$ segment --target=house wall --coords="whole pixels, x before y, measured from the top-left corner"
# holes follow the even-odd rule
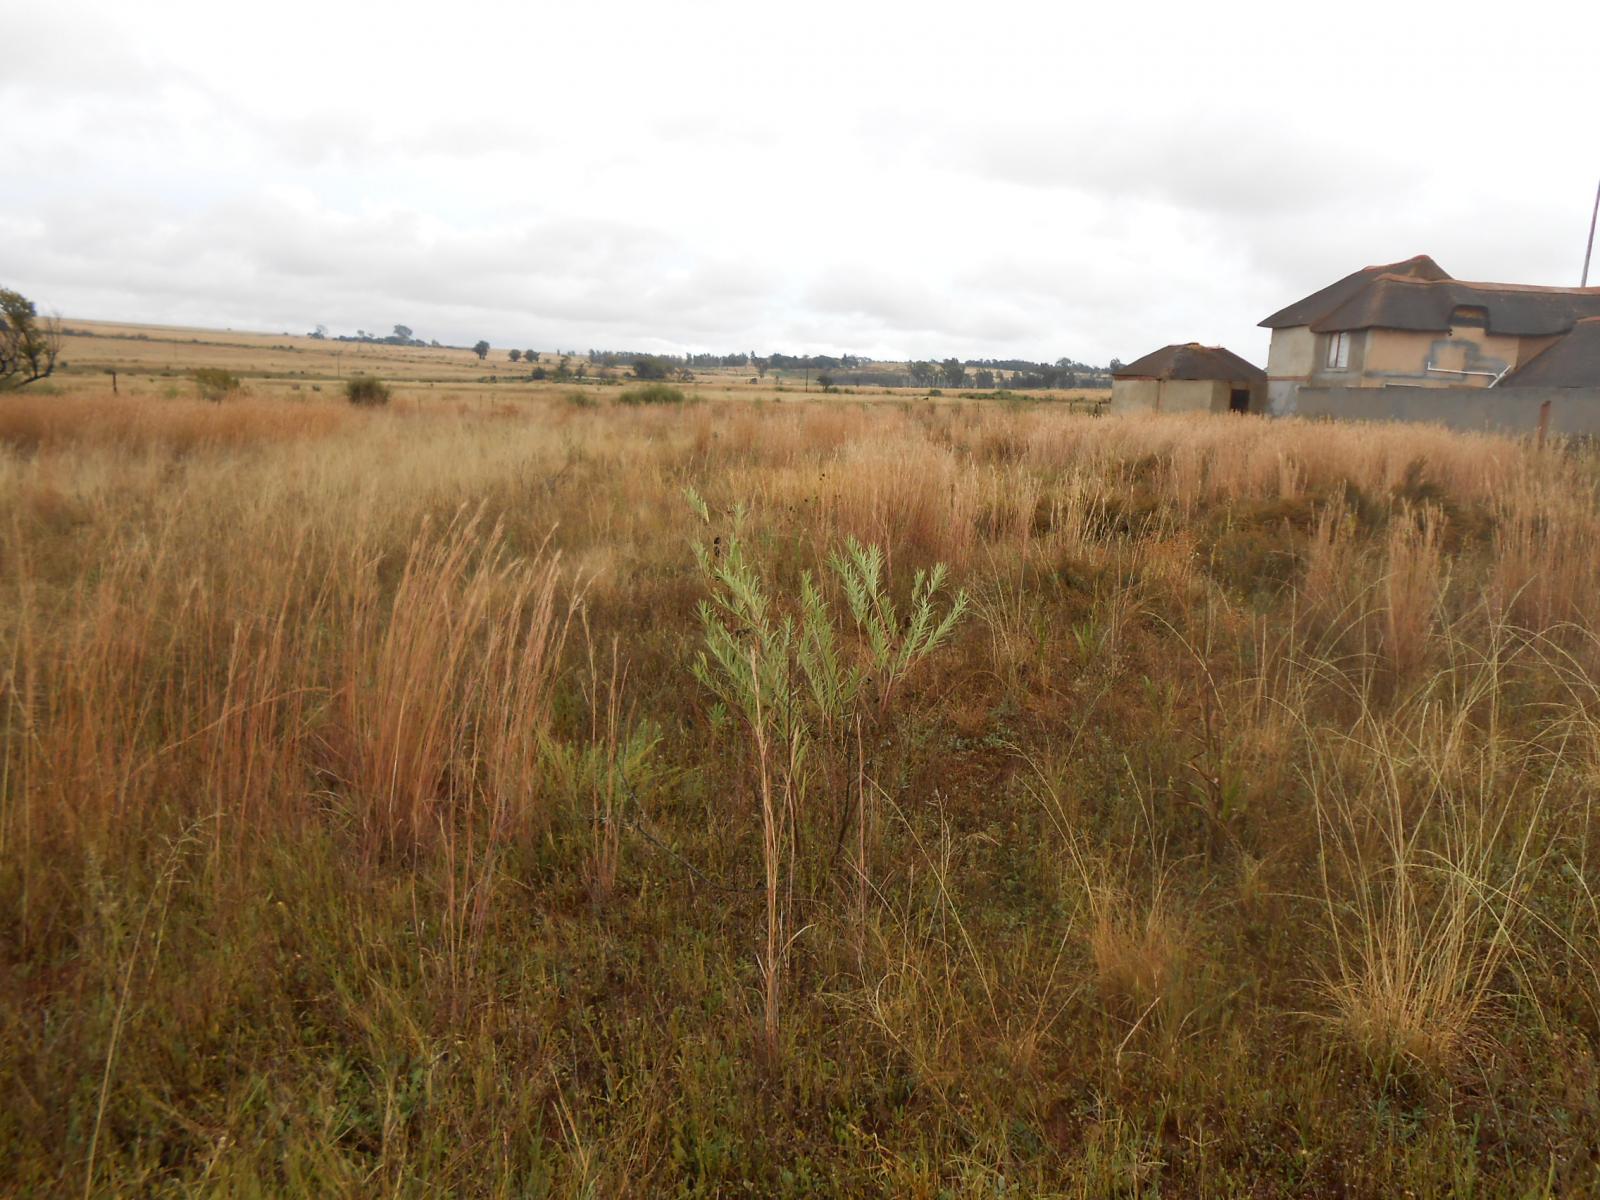
[[[1251,391],[1251,412],[1266,412],[1266,388],[1264,384],[1245,381],[1122,379],[1114,381],[1111,409],[1118,412],[1152,411],[1169,412],[1229,412],[1232,389],[1247,388]]]
[[[1274,412],[1291,410],[1296,389],[1310,378],[1315,360],[1316,340],[1308,326],[1273,329],[1270,342],[1267,369],[1266,401],[1268,409]]]
[[[1489,333],[1481,328],[1462,325],[1444,334],[1376,329],[1366,331],[1367,344],[1362,376],[1356,386],[1379,387],[1392,381],[1430,387],[1487,387],[1495,374],[1516,366],[1524,357],[1523,339]],[[1311,382],[1320,385],[1335,385],[1333,378],[1317,372]],[[1488,372],[1480,375],[1450,375],[1446,370]],[[1428,371],[1429,363],[1446,371]]]
[[[1112,392],[1111,409],[1118,412],[1153,411],[1157,410],[1159,381],[1151,379],[1114,379]]]
[[[1305,418],[1329,418],[1351,420],[1419,422],[1437,424],[1458,430],[1529,434],[1537,432],[1542,405],[1550,403],[1547,431],[1552,435],[1600,435],[1600,388],[1487,387],[1305,387],[1299,388],[1294,415]]]
[[[1396,383],[1411,388],[1446,389],[1486,388],[1497,373],[1520,366],[1558,339],[1553,337],[1521,338],[1493,334],[1480,327],[1464,324],[1444,333],[1376,329],[1353,331],[1348,370],[1340,372],[1324,368],[1330,334],[1315,334],[1307,327],[1273,331],[1268,367],[1268,410],[1280,416],[1298,412],[1298,393],[1306,388],[1382,388]],[[1428,364],[1451,371],[1472,371],[1486,374],[1464,375],[1428,370]]]
[[[1227,411],[1229,384],[1225,381],[1203,380],[1165,380],[1161,384],[1160,412],[1190,412]]]

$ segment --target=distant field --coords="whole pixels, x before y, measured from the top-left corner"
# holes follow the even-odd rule
[[[0,1195],[145,1196],[1525,1197],[1600,1193],[1600,506],[1600,462],[1583,449],[1405,426],[1323,425],[1240,416],[1086,416],[1065,406],[692,385],[718,402],[624,405],[616,388],[477,382],[486,369],[462,351],[346,351],[299,339],[155,331],[72,340],[67,374],[0,401]],[[401,382],[389,408],[353,409],[337,385],[357,364]],[[210,405],[184,379],[197,363],[246,373],[248,394]]]
[[[597,377],[600,368],[585,363],[590,378],[576,381],[532,381],[528,367],[508,361],[509,347],[495,347],[484,361],[468,349],[406,347],[324,340],[307,337],[65,319],[64,325],[75,333],[65,339],[61,356],[67,365],[53,377],[59,386],[103,378],[114,368],[133,395],[162,394],[184,387],[183,380],[195,367],[221,368],[241,375],[259,395],[328,390],[353,374],[375,375],[402,385],[402,397],[418,404],[439,400],[441,387],[456,399],[539,395],[553,390],[629,383],[627,364],[614,368],[609,382]],[[693,389],[707,398],[778,398],[821,390],[800,373],[773,375],[751,384],[754,372],[748,368],[696,369]],[[1021,390],[1013,394],[1017,402],[1064,400],[1079,402],[1103,401],[1110,393],[1094,389]],[[861,387],[860,395],[920,396],[929,389]],[[841,394],[855,394],[847,371],[836,371]],[[560,357],[542,351],[540,365],[553,371]],[[942,389],[952,397],[967,389]]]

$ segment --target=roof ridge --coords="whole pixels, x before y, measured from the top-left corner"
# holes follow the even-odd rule
[[[1526,292],[1580,295],[1600,295],[1600,287],[1570,287],[1558,285],[1521,284],[1490,281],[1453,280],[1449,281],[1464,287],[1476,289],[1495,289]]]

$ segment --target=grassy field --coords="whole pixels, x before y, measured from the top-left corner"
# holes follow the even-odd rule
[[[189,377],[195,368],[223,369],[239,376],[254,395],[307,400],[320,393],[337,394],[344,380],[356,375],[376,375],[400,387],[399,398],[414,407],[507,402],[580,388],[602,390],[630,383],[627,362],[605,372],[576,355],[570,358],[571,369],[584,368],[586,377],[569,380],[532,380],[529,366],[510,362],[507,347],[496,347],[481,361],[471,349],[444,347],[405,347],[375,343],[341,342],[302,336],[76,320],[66,320],[61,355],[64,365],[45,389],[99,386],[113,370],[118,372],[118,394],[174,397],[194,391]],[[752,368],[695,368],[694,390],[702,399],[775,399],[822,392],[814,380],[802,372],[778,371],[759,378]],[[1015,392],[1022,399],[1104,402],[1110,394],[1102,388]],[[835,370],[841,393],[905,398],[928,394],[925,389],[850,386],[851,371]],[[559,352],[543,351],[536,366],[553,373],[562,359]],[[970,389],[945,390],[952,397]]]
[[[142,366],[114,397],[85,338],[52,386],[0,398],[0,1193],[21,1195],[1544,1196],[1600,1191],[1600,845],[1593,800],[1600,777],[1600,464],[1586,452],[1435,431],[1207,417],[1096,418],[1041,404],[721,393],[712,402],[627,406],[606,389],[479,385],[462,352],[426,351],[382,411],[342,404],[320,358],[243,339],[221,348],[117,340]],[[209,405],[173,373],[196,364],[252,368],[248,395]]]

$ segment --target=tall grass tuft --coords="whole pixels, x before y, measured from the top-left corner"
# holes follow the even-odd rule
[[[378,588],[380,561],[367,555],[349,567],[356,584],[350,599],[342,679],[336,691],[338,748],[366,845],[371,852],[411,854],[450,834],[458,817],[481,814],[498,835],[515,823],[540,819],[540,797],[527,789],[549,703],[552,674],[571,617],[557,612],[558,559],[541,551],[529,560],[508,555],[500,527],[483,528],[480,515],[461,513],[440,531],[425,524],[405,555],[398,580],[387,597]]]
[[[1528,916],[1526,904],[1544,853],[1539,836],[1553,763],[1522,748],[1500,744],[1493,710],[1501,703],[1498,660],[1472,662],[1462,692],[1447,706],[1438,684],[1411,697],[1395,712],[1383,715],[1367,708],[1347,734],[1320,733],[1308,777],[1317,822],[1322,893],[1333,954],[1326,990],[1341,1028],[1381,1071],[1404,1065],[1444,1071],[1489,1044],[1487,1024],[1501,997],[1503,969],[1514,964]],[[1471,714],[1482,705],[1490,710],[1487,738],[1474,729]],[[1526,790],[1526,804],[1511,803]]]

